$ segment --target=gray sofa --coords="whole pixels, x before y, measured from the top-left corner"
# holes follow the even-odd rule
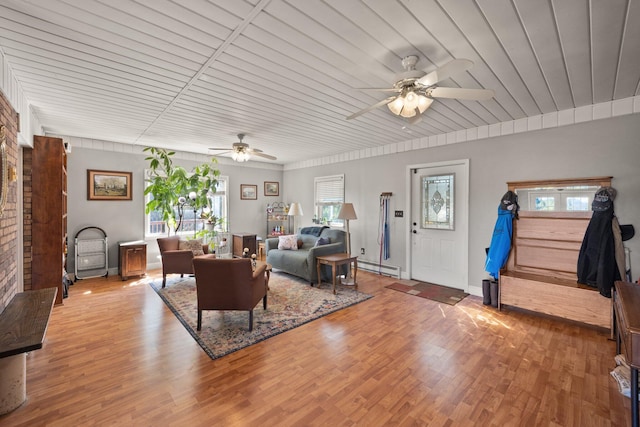
[[[302,246],[297,250],[278,250],[279,238],[269,238],[265,240],[266,262],[270,264],[275,269],[303,278],[308,281],[313,285],[317,283],[317,272],[316,257],[326,255],[345,252],[345,246],[346,234],[343,230],[333,229],[326,227],[304,227],[299,230],[298,239],[302,242]],[[331,270],[329,266],[323,264],[321,272],[324,281],[331,281]],[[329,239],[330,243],[319,246],[315,246],[316,242],[319,238]]]

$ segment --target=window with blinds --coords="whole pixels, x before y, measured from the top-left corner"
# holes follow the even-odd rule
[[[333,227],[344,227],[344,221],[337,218],[340,208],[344,201],[344,174],[321,177],[314,178],[314,194],[315,206],[314,223],[332,226]]]

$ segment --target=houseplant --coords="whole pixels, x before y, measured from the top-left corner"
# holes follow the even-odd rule
[[[190,207],[196,210],[200,210],[208,205],[208,195],[215,191],[220,171],[215,167],[217,162],[216,158],[211,158],[211,163],[198,164],[190,173],[183,167],[174,165],[172,157],[176,152],[160,148],[146,147],[143,151],[150,154],[146,159],[149,163],[149,172],[146,180],[148,184],[144,191],[144,195],[150,195],[151,199],[146,203],[146,214],[156,210],[161,214],[161,218],[167,225],[167,231],[169,235],[172,229],[176,231],[176,209],[180,204],[180,198],[186,195],[191,195],[188,201]]]

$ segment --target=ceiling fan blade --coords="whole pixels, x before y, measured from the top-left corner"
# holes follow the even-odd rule
[[[391,102],[398,97],[396,96],[391,96],[373,105],[353,114],[347,117],[346,120],[350,120],[355,118],[361,115],[377,108],[383,105],[385,105]]]
[[[469,69],[473,66],[473,62],[467,59],[454,59],[441,67],[429,73],[417,80],[417,83],[426,86],[431,86],[450,77],[455,74],[460,73]]]
[[[228,154],[232,152],[232,150],[226,149],[228,151],[224,151],[219,153],[213,154],[215,156],[220,156]]]
[[[495,94],[493,90],[487,89],[475,89],[459,88],[437,87],[427,91],[428,96],[436,98],[451,98],[467,100],[487,100],[492,98]]]
[[[277,157],[262,153],[261,151],[257,152],[254,149],[251,154],[257,156],[265,158],[271,160],[277,160]]]
[[[208,148],[208,150],[227,150],[227,151],[231,149],[228,147],[224,147],[226,148]]]
[[[247,151],[251,153],[261,153],[262,151],[262,150],[255,148],[247,148]]]

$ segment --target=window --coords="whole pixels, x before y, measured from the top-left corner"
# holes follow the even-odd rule
[[[210,211],[218,218],[223,220],[216,223],[215,230],[221,232],[226,232],[228,227],[226,219],[228,218],[228,177],[224,176],[219,176],[216,188],[216,192],[211,194],[209,198]],[[200,218],[201,210],[194,212],[187,203],[182,209],[182,220],[177,235],[193,236],[195,232],[202,230],[206,221],[205,219]],[[161,214],[156,211],[152,211],[145,217],[145,228],[147,237],[152,237],[167,234],[166,224],[162,221]],[[180,221],[179,207],[175,206],[175,213],[176,221]],[[151,198],[149,194],[145,203]]]
[[[556,179],[507,182],[508,189],[517,193],[521,212],[537,212],[542,215],[548,215],[552,216],[560,212],[575,214],[575,217],[582,217],[591,211],[591,205],[597,190],[601,187],[607,187],[611,186],[612,177],[599,177]]]
[[[549,211],[590,211],[594,195],[599,187],[595,186],[568,186],[556,188],[544,188],[518,189],[519,202],[522,210]],[[527,198],[519,198],[522,196],[527,196]]]
[[[344,221],[337,218],[340,208],[344,201],[344,175],[334,175],[332,176],[318,177],[314,179],[314,198],[315,202],[314,223],[327,225],[335,227],[344,227]]]

